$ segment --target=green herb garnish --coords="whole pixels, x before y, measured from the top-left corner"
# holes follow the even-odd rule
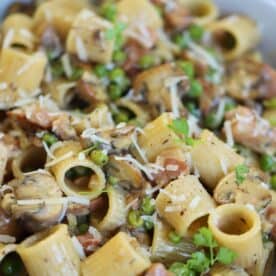
[[[238,165],[235,169],[235,171],[236,181],[238,185],[243,183],[243,182],[246,178],[248,171],[249,173],[249,168],[244,164],[240,164],[242,165]]]

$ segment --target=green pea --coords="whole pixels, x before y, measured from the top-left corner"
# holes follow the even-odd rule
[[[193,102],[187,102],[185,105],[185,106],[190,113],[195,116],[198,117],[200,116],[200,111],[197,107],[197,105]]]
[[[128,223],[132,226],[136,228],[141,227],[142,227],[144,222],[143,223],[143,219],[142,219],[139,211],[137,210],[131,210],[128,214]]]
[[[100,166],[105,166],[103,165],[107,164],[108,160],[108,155],[103,152],[102,150],[94,150],[90,153],[90,157],[92,161],[96,164]]]
[[[23,264],[20,258],[17,254],[13,253],[11,253],[5,257],[1,263],[0,268],[0,275],[7,276],[12,276],[19,275],[19,274],[23,269]]]
[[[60,77],[64,74],[64,70],[63,65],[59,62],[55,62],[57,63],[52,64],[50,68],[51,68],[51,72],[53,77],[55,78],[59,78]]]
[[[155,205],[153,199],[149,197],[144,197],[142,201],[141,208],[142,212],[146,215],[152,215],[154,213],[155,209]]]
[[[182,49],[184,49],[188,48],[189,41],[189,37],[187,35],[183,34],[177,34],[173,39],[173,40],[175,43],[176,44]]]
[[[224,107],[225,111],[226,112],[227,112],[235,108],[237,105],[232,99],[228,99],[230,100],[227,100],[225,104],[225,109]]]
[[[130,117],[129,119],[129,113],[125,111],[121,111],[117,113],[114,116],[114,120],[116,123],[117,124],[124,122],[125,122],[125,123],[129,121]]]
[[[126,53],[122,51],[118,50],[119,51],[115,51],[113,55],[113,58],[114,62],[121,64],[124,63],[127,57]]]
[[[56,143],[57,141],[58,143],[58,141],[57,137],[53,134],[49,133],[45,133],[42,137],[42,140],[49,146],[50,146]]]
[[[276,190],[276,174],[275,174],[273,175],[272,175],[270,180],[270,184],[273,190]]]
[[[276,98],[273,98],[269,100],[265,100],[264,102],[264,106],[270,108],[276,108]]]
[[[97,65],[94,68],[94,73],[95,73],[97,77],[102,78],[107,76],[108,72],[105,66],[101,64]]]
[[[118,184],[119,180],[118,178],[113,176],[109,176],[108,179],[108,183],[113,186]]]
[[[105,18],[108,20],[113,22],[115,20],[117,13],[116,5],[113,3],[107,3],[105,4],[101,7],[100,14]]]
[[[194,76],[195,75],[194,66],[191,62],[187,61],[180,61],[179,60],[178,65],[191,80]]]
[[[145,55],[141,57],[139,61],[139,66],[144,69],[145,69],[149,68],[153,66],[155,62],[154,56],[150,55]]]
[[[171,242],[175,244],[178,244],[182,239],[182,237],[178,235],[175,231],[171,231],[170,233],[169,231],[168,237]]]
[[[196,80],[191,80],[190,83],[190,88],[188,92],[188,96],[192,98],[196,98],[200,97],[203,91],[203,90],[202,86],[200,82]]]
[[[200,41],[202,38],[204,34],[204,30],[201,26],[197,25],[191,25],[193,26],[189,27],[188,31],[190,36],[192,40],[196,41]]]
[[[204,119],[204,126],[210,129],[216,129],[221,123],[220,119],[219,121],[217,120],[216,111],[212,111],[208,113]]]
[[[111,81],[117,84],[122,84],[124,80],[125,76],[125,72],[121,69],[119,68],[115,68],[109,72],[109,77]]]
[[[110,99],[114,101],[118,99],[122,96],[123,92],[121,88],[119,86],[115,84],[111,84],[108,88],[108,92]]]
[[[153,222],[152,222],[148,220],[144,220],[144,225],[145,229],[149,231],[150,230],[152,230],[154,226]]]
[[[84,71],[83,70],[82,68],[78,67],[76,68],[74,68],[72,74],[69,78],[70,81],[75,81],[79,80],[82,76]]]
[[[261,156],[260,161],[260,166],[263,171],[268,172],[273,172],[271,171],[275,170],[276,164],[275,159],[271,156],[267,154],[265,154]]]
[[[87,233],[88,229],[89,229],[89,225],[87,224],[82,224],[78,226],[78,230],[79,234],[83,234]]]

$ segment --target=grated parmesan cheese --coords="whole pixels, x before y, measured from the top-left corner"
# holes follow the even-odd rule
[[[174,118],[178,118],[180,116],[179,107],[179,99],[177,93],[178,91],[177,86],[180,81],[187,79],[187,77],[185,76],[181,76],[177,77],[170,77],[165,80],[165,87],[167,87],[169,89],[171,97],[171,104],[172,112],[174,116]]]
[[[12,236],[8,235],[0,234],[0,243],[8,244],[10,243],[14,243],[16,242],[16,238]]]
[[[170,206],[166,206],[164,210],[166,212],[181,212],[182,210],[182,206],[178,205],[168,205]]]
[[[193,209],[196,208],[201,200],[201,197],[199,196],[197,196],[193,198],[189,205],[189,208]]]
[[[53,166],[73,156],[73,152],[71,151],[69,152],[68,152],[62,156],[58,157],[60,158],[55,158],[54,160],[47,163],[45,165],[46,168]]]
[[[38,170],[27,172],[22,174],[25,176],[27,176],[39,173],[42,174],[52,175],[46,170],[42,169],[38,169]]]
[[[141,148],[140,147],[137,140],[137,130],[135,129],[133,134],[131,135],[131,139],[132,143],[136,149],[138,153],[142,159],[145,163],[148,163],[148,160],[143,149]]]
[[[20,205],[38,205],[43,204],[54,205],[68,203],[75,203],[83,205],[89,206],[90,202],[89,199],[83,198],[85,197],[75,196],[69,196],[67,197],[53,198],[35,199],[31,199],[17,200],[17,204]]]
[[[76,36],[75,40],[76,46],[75,44],[78,58],[82,61],[86,61],[88,60],[88,56],[86,48],[82,39],[78,36]]]
[[[149,179],[152,180],[154,179],[152,173],[153,173],[151,169],[144,165],[143,165],[135,159],[130,155],[128,153],[128,155],[121,157],[122,156],[118,157],[120,156],[115,156],[115,160],[121,160],[126,161],[131,163],[139,169],[144,172]]]
[[[98,142],[104,144],[110,145],[111,143],[107,140],[101,137],[97,136],[97,134],[95,134],[99,131],[93,128],[89,128],[87,129],[86,129],[82,132],[81,137],[85,139],[88,139],[95,143],[96,142]]]
[[[164,189],[160,189],[160,193],[162,193],[166,195],[168,197],[169,197],[170,200],[175,203],[179,203],[184,201],[186,200],[186,196],[184,194],[180,195],[175,195],[171,193]]]
[[[83,247],[79,241],[76,236],[73,236],[71,239],[74,247],[78,254],[81,260],[84,260],[86,257]]]
[[[70,60],[69,56],[67,53],[65,54],[61,57],[61,60],[64,70],[65,73],[68,78],[72,76],[73,72],[73,71]]]
[[[226,136],[226,140],[227,144],[229,147],[233,147],[234,145],[234,140],[232,130],[232,126],[230,121],[225,121],[224,124],[224,128]]]
[[[4,39],[3,44],[3,49],[8,48],[9,48],[10,45],[14,36],[15,31],[13,30],[15,29],[10,28],[7,33]]]
[[[214,57],[203,48],[195,43],[191,40],[189,40],[188,45],[191,50],[195,53],[200,60],[204,60],[211,68],[215,69],[219,72],[221,73],[224,71],[223,68],[217,61]]]

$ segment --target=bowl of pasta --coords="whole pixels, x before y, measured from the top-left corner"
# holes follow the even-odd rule
[[[275,275],[274,249],[276,240],[276,70],[276,41],[273,33],[276,23],[276,2],[265,0],[215,0],[101,0],[64,0],[10,1],[2,0],[0,4],[0,184],[0,275],[7,276],[115,276],[198,276],[264,276]]]

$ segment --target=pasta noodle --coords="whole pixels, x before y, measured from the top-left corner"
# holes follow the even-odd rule
[[[226,174],[234,169],[236,165],[243,163],[243,158],[236,153],[224,143],[217,138],[214,134],[207,130],[204,130],[200,136],[200,140],[192,149],[191,153],[193,162],[193,166],[198,170],[200,177],[207,186],[212,189],[216,186],[221,178]],[[208,151],[208,155],[204,154]]]
[[[25,15],[21,14],[14,14],[9,16],[8,16],[3,23],[2,27],[4,36],[3,45],[4,48],[13,47],[23,49],[27,51],[32,51],[34,48],[36,42],[36,38],[32,32],[32,19],[29,17]]]
[[[89,160],[80,158],[78,154],[81,152],[81,146],[77,143],[71,142],[67,142],[69,143],[64,143],[64,145],[54,151],[53,153],[56,159],[47,163],[50,168],[53,172],[62,191],[67,195],[80,195],[86,197],[93,198],[97,197],[105,186],[105,177],[100,167],[99,167]],[[66,177],[66,172],[75,167],[84,167],[90,169],[92,173],[88,180],[85,179],[84,183],[76,184],[74,185],[71,180]]]
[[[68,231],[66,225],[61,224],[54,227],[49,230],[42,232],[30,237],[22,242],[17,248],[18,253],[22,259],[30,276],[43,275],[79,275],[80,271],[80,260],[78,255],[74,248],[73,244],[69,236]]]
[[[104,231],[110,231],[115,229],[124,224],[126,219],[126,208],[125,201],[122,190],[113,188],[109,188],[107,191],[108,203],[108,205],[106,213],[102,218],[97,218],[96,215],[93,219],[92,217],[92,222],[99,230]]]
[[[204,218],[215,206],[213,199],[209,195],[201,184],[195,176],[189,175],[187,176],[182,176],[177,180],[170,182],[165,189],[161,191],[157,197],[156,202],[157,211],[180,235],[184,236],[191,235],[192,232],[197,230],[198,222],[200,228],[200,219]]]
[[[224,246],[230,248],[236,252],[238,256],[235,262],[245,268],[253,275],[262,275],[261,269],[261,264],[264,252],[263,247],[261,233],[261,224],[260,219],[255,211],[253,211],[242,205],[238,204],[225,204],[218,207],[210,213],[210,216],[208,220],[208,224],[217,241]]]
[[[142,250],[139,246],[136,240],[130,237],[126,233],[120,232],[116,235],[98,251],[85,260],[82,264],[82,272],[84,276],[93,274],[94,276],[101,275],[109,275],[113,274],[120,275],[137,275],[141,273],[147,269],[150,265],[150,261],[144,254]],[[97,265],[102,262],[103,262],[103,265]]]
[[[204,25],[212,23],[217,17],[218,15],[218,9],[216,5],[214,4],[212,0],[195,0],[197,1],[191,0],[181,0],[181,2],[191,10],[191,14],[194,20],[197,24],[201,24]]]
[[[223,19],[219,21],[213,23],[210,27],[211,32],[216,40],[218,45],[223,51],[224,56],[228,60],[230,60],[238,57],[254,47],[258,42],[260,37],[256,23],[246,17],[235,15]]]

